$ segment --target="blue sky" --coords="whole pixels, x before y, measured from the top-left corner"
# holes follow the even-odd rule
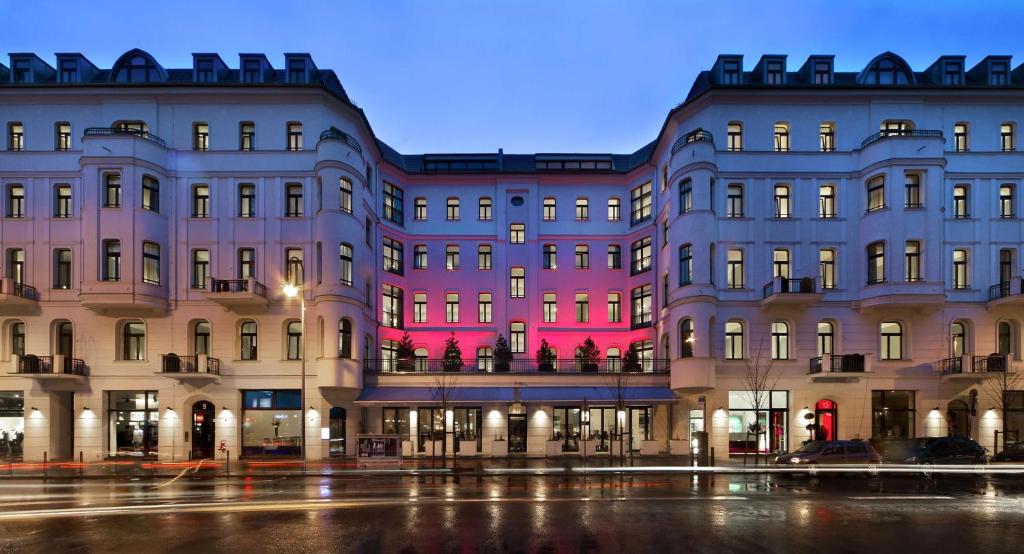
[[[352,98],[365,109],[378,136],[402,152],[524,152],[630,152],[654,138],[668,110],[683,99],[699,70],[708,68],[719,53],[743,53],[748,70],[762,53],[788,54],[791,67],[798,67],[809,54],[834,53],[838,70],[859,70],[876,54],[889,49],[905,57],[915,69],[923,69],[941,54],[964,54],[969,67],[987,54],[1009,54],[1024,63],[1024,3],[934,0],[801,2],[663,1],[417,1],[281,1],[65,2],[0,0],[0,13],[6,21],[0,42],[9,52],[34,51],[53,64],[53,52],[80,51],[103,68],[132,46],[148,50],[166,67],[191,67],[191,52],[214,51],[236,68],[238,52],[263,52],[280,69],[284,52],[309,51],[319,67],[335,69]]]

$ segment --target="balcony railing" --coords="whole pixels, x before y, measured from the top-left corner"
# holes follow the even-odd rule
[[[781,294],[794,293],[816,293],[815,279],[809,278],[780,278],[771,280],[763,286],[763,298],[767,298],[777,293]],[[776,279],[779,283],[779,290],[775,291],[775,285]]]
[[[0,294],[8,294],[33,301],[38,301],[38,292],[36,288],[26,284],[14,282],[13,280],[7,279],[0,279]],[[5,290],[9,287],[12,290]]]
[[[62,364],[57,364],[61,367],[54,367],[54,356],[37,356],[29,354],[18,358],[17,373],[22,374],[60,374],[86,376],[85,362],[81,359],[64,357]]]
[[[1017,295],[1024,294],[1024,280],[1020,279],[1014,279],[1014,280],[1003,282],[993,285],[989,289],[989,299],[990,301]]]
[[[210,292],[217,293],[240,293],[251,292],[262,297],[266,297],[266,287],[262,284],[252,279],[253,290],[250,290],[249,283],[250,279],[234,279],[224,280],[211,278]]]
[[[851,354],[837,355],[833,354],[828,357],[829,361],[827,365],[823,364],[823,357],[810,358],[809,374],[818,374],[826,372],[831,373],[861,373],[865,372],[865,356],[862,354]]]
[[[161,372],[166,373],[206,373],[219,375],[219,359],[208,356],[205,371],[201,371],[199,360],[199,356],[179,356],[175,354],[162,355],[161,366]]]
[[[864,148],[882,139],[890,137],[926,137],[943,138],[943,134],[941,130],[919,130],[901,129],[899,130],[883,130],[870,136],[862,141],[861,147]]]
[[[320,140],[336,140],[346,144],[361,154],[362,153],[362,149],[359,143],[350,135],[336,128],[333,127],[320,134]]]
[[[981,374],[1014,372],[1015,370],[1008,355],[1000,354],[991,354],[986,356],[969,355],[947,358],[940,360],[936,363],[936,370],[943,375],[949,375],[970,373]]]
[[[697,129],[679,138],[673,145],[671,152],[674,154],[680,150],[687,144],[698,142],[704,142],[713,143],[713,137],[711,133],[701,129]]]
[[[147,131],[124,128],[111,128],[92,127],[84,129],[84,136],[133,136],[147,140],[166,148],[166,142],[161,138]]]
[[[364,359],[364,372],[375,374],[412,374],[457,373],[491,374],[512,373],[520,374],[525,373],[585,374],[592,373],[668,373],[671,360],[665,359],[652,359],[640,360],[638,364],[630,366],[618,358],[601,358],[592,363],[585,363],[576,359],[556,359],[550,364],[539,364],[533,359],[513,359],[506,366],[492,359],[484,360],[464,360],[464,364],[460,369],[448,363],[443,359],[414,358],[409,360],[387,359]]]

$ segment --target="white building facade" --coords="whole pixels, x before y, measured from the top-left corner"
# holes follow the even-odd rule
[[[790,450],[809,438],[891,439],[952,434],[970,436],[990,448],[1024,428],[1024,397],[1016,380],[1020,349],[1023,156],[1017,151],[1024,69],[992,55],[968,70],[963,57],[949,56],[916,73],[894,53],[881,54],[858,73],[836,72],[830,56],[814,56],[793,72],[783,56],[765,56],[748,72],[738,56],[724,56],[697,78],[686,100],[670,112],[657,139],[632,154],[400,154],[379,140],[332,71],[318,69],[307,54],[287,54],[283,70],[259,54],[242,54],[235,70],[214,54],[195,54],[192,69],[166,69],[144,51],[132,50],[104,70],[77,54],[59,54],[54,67],[32,54],[13,54],[0,71],[0,117],[6,136],[0,156],[2,279],[0,283],[0,453],[26,459],[307,457],[313,459],[355,455],[357,434],[399,434],[409,457],[456,451],[459,456],[688,454],[693,432],[705,432],[718,456]],[[751,367],[766,375],[764,395],[750,392]],[[447,339],[458,340],[462,363],[445,354]],[[284,294],[285,283],[298,287],[302,300]]]

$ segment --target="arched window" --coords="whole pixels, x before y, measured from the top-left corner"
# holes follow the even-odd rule
[[[339,357],[348,359],[352,359],[352,324],[350,320],[346,319],[342,319],[339,324]]]
[[[868,284],[879,283],[885,281],[885,270],[884,243],[880,242],[876,242],[867,246],[867,280]]]
[[[858,77],[858,82],[862,84],[891,85],[901,85],[914,84],[914,77],[908,65],[902,58],[888,52],[874,59]]]
[[[417,372],[426,372],[428,369],[428,360],[429,356],[428,351],[426,348],[421,347],[414,350],[415,368]]]
[[[834,354],[834,327],[832,323],[827,321],[818,322],[817,329],[817,353],[819,357],[826,355],[830,355]]]
[[[253,321],[246,321],[241,323],[239,328],[240,348],[240,360],[257,360],[257,324]]]
[[[286,359],[291,360],[299,360],[302,356],[302,326],[300,322],[296,321],[292,321],[287,324],[286,333]]]
[[[56,324],[55,331],[55,337],[53,353],[63,355],[67,358],[72,358],[74,349],[74,339],[72,322],[66,321],[61,321]]]
[[[197,321],[193,327],[193,352],[195,355],[204,354],[211,354],[210,346],[211,334],[211,327],[209,321]]]
[[[950,332],[951,340],[951,346],[950,353],[951,357],[957,358],[963,356],[967,351],[967,332],[965,323],[958,321],[952,323]]]
[[[10,349],[9,354],[23,357],[25,354],[25,324],[20,321],[15,321],[10,326]]]
[[[477,362],[476,366],[478,371],[493,372],[493,349],[490,347],[483,346],[485,347],[478,347],[476,352]]]
[[[131,321],[123,324],[122,331],[122,350],[123,354],[122,359],[127,360],[145,360],[145,342],[146,336],[144,323],[137,321]]]
[[[688,318],[685,318],[680,321],[679,327],[680,345],[680,357],[685,358],[693,357],[693,344],[694,340],[693,333],[694,329],[692,320]]]
[[[621,369],[621,350],[617,347],[612,347],[607,349],[606,354],[606,367],[608,371],[613,372]]]
[[[730,321],[725,323],[725,347],[724,358],[733,360],[743,359],[744,355],[744,330],[742,322]]]
[[[881,341],[880,356],[880,360],[899,360],[903,359],[903,335],[901,323],[888,321],[880,323],[880,337]]]
[[[789,325],[785,322],[777,321],[772,323],[771,330],[771,336],[772,340],[771,347],[771,351],[772,359],[777,360],[784,360],[789,359]]]
[[[340,278],[340,282],[345,285],[351,286],[353,282],[353,253],[352,246],[347,243],[341,243],[339,247]]]
[[[150,54],[138,49],[134,49],[125,53],[114,63],[110,75],[110,81],[115,82],[144,83],[165,81],[167,76],[164,70]]]
[[[1009,321],[1000,321],[997,325],[997,353],[1005,355],[1012,353],[1014,349],[1014,338],[1013,327]]]

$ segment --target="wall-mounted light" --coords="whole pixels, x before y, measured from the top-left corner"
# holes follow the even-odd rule
[[[87,406],[83,406],[82,410],[85,411],[91,411],[91,409]]]
[[[39,409],[33,406],[32,408],[31,406],[31,410],[35,411],[39,411],[37,410]]]

